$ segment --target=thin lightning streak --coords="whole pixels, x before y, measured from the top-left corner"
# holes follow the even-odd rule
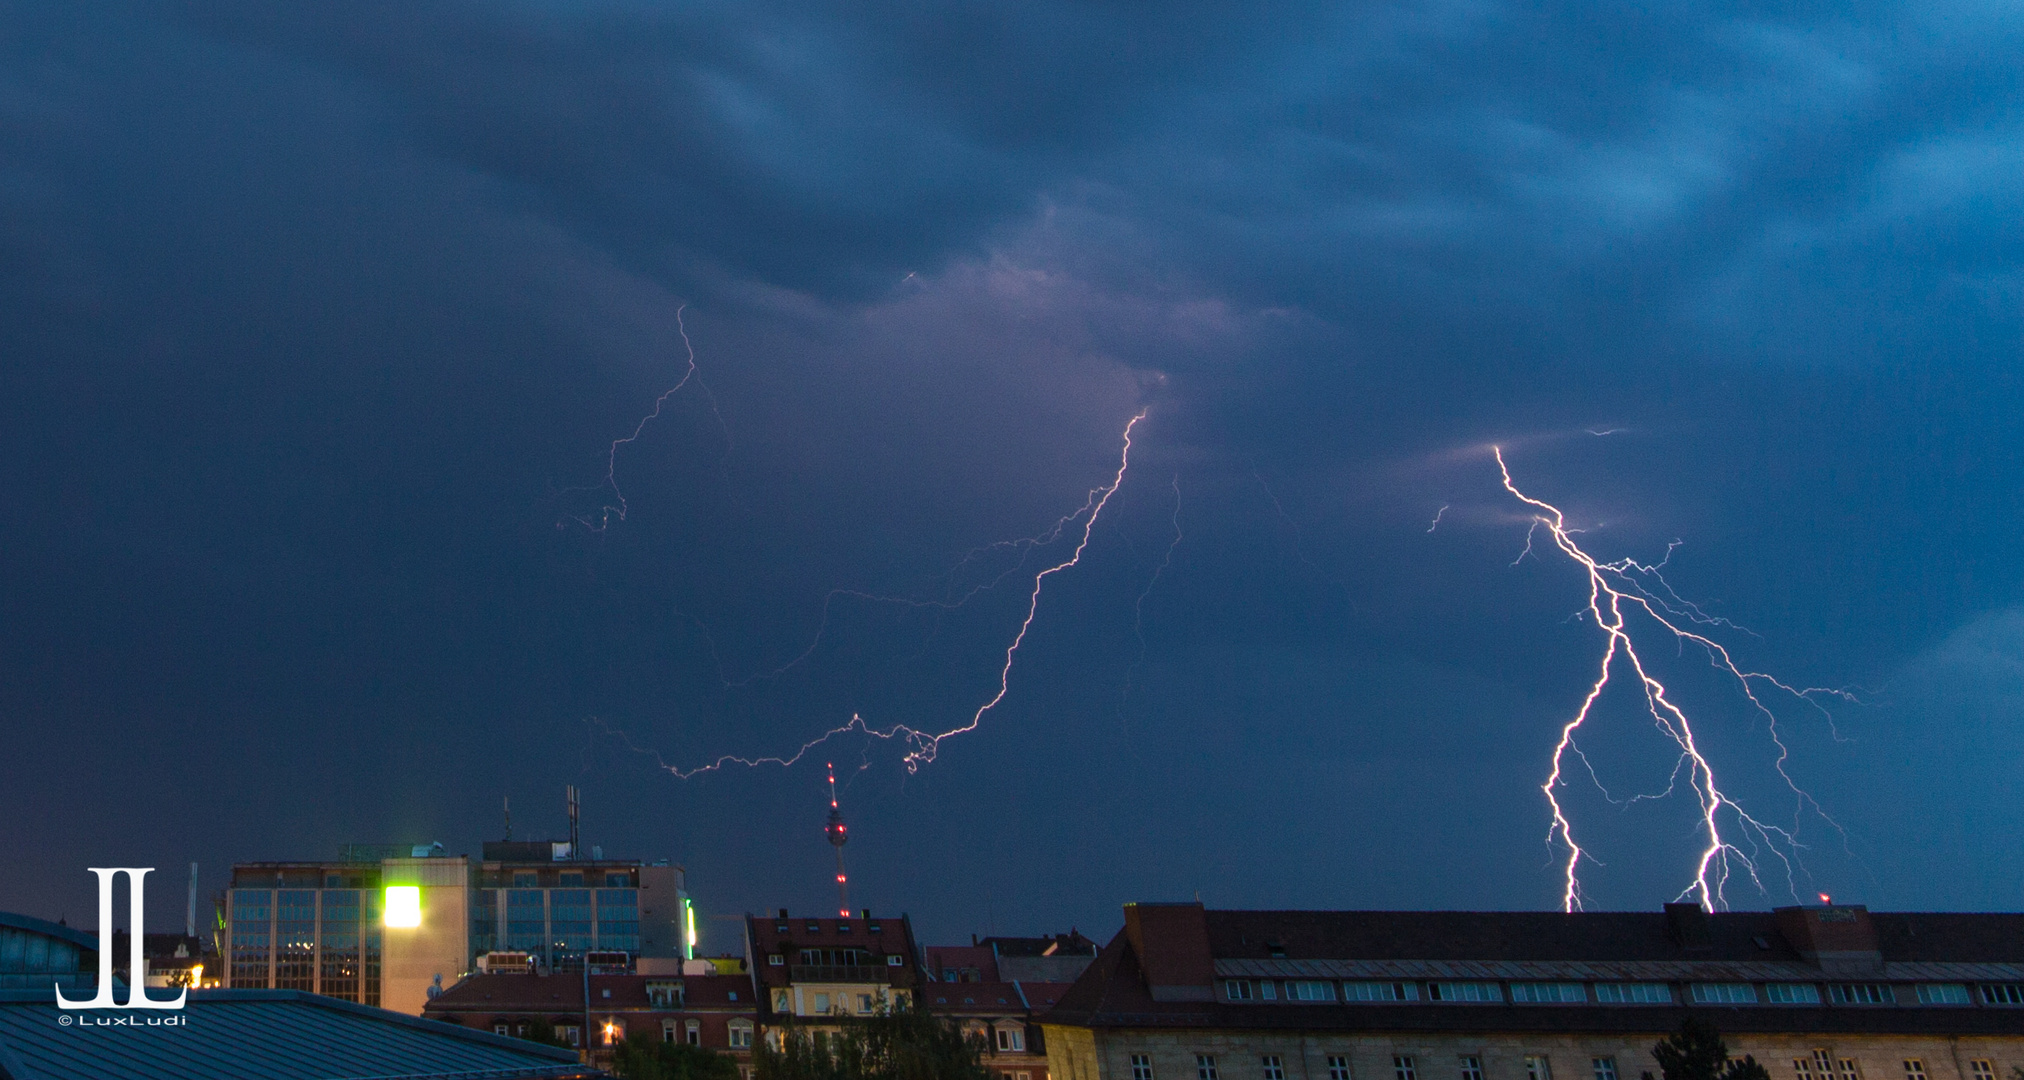
[[[1181,495],[1177,473],[1170,484],[1175,498],[1170,519],[1173,532],[1172,538],[1157,566],[1134,603],[1133,633],[1138,643],[1138,652],[1132,664],[1127,668],[1116,711],[1123,721],[1123,708],[1132,688],[1135,673],[1145,660],[1147,647],[1143,632],[1143,605],[1172,561],[1173,555],[1183,538],[1179,517],[1181,506]]]
[[[687,366],[680,380],[656,399],[652,410],[638,421],[633,432],[612,442],[608,450],[607,473],[602,485],[593,490],[609,487],[617,505],[605,505],[588,515],[575,518],[592,532],[606,532],[614,517],[622,523],[627,518],[629,504],[617,480],[616,465],[620,448],[636,441],[642,436],[648,425],[659,418],[666,403],[694,380],[707,399],[724,437],[727,457],[731,447],[731,436],[715,397],[701,377],[693,344],[686,330],[684,315],[687,304],[678,305],[675,313],[679,334],[685,347]]]
[[[1445,504],[1438,509],[1431,522],[1426,532],[1430,534],[1435,532],[1449,506]]]
[[[1022,548],[1022,562],[1028,552],[1057,538],[1078,518],[1082,520],[1081,536],[1066,559],[1040,570],[1034,577],[1024,618],[1005,652],[996,693],[974,711],[967,723],[935,734],[900,722],[884,729],[873,728],[855,713],[847,724],[824,732],[787,755],[752,757],[726,754],[707,764],[686,769],[669,763],[656,752],[635,745],[621,733],[613,731],[634,751],[653,755],[665,771],[683,780],[736,765],[754,767],[763,765],[792,766],[812,750],[834,738],[855,732],[876,740],[897,740],[908,748],[901,762],[911,774],[935,759],[941,740],[975,730],[989,712],[996,708],[1009,693],[1011,675],[1018,651],[1035,622],[1046,579],[1077,565],[1091,541],[1098,519],[1127,476],[1135,429],[1148,413],[1142,409],[1124,427],[1119,466],[1109,484],[1091,489],[1082,508],[1062,518],[1042,537],[990,547],[1009,546]],[[928,608],[955,606],[991,585],[975,587],[956,602],[894,600]],[[994,585],[1010,575],[1010,570],[989,584]],[[807,655],[806,651],[787,666],[798,663]],[[857,593],[873,600],[893,600]]]
[[[1595,678],[1577,711],[1562,727],[1543,790],[1552,813],[1547,842],[1565,844],[1563,907],[1570,912],[1584,907],[1578,869],[1584,859],[1595,861],[1576,841],[1572,825],[1558,797],[1567,755],[1572,752],[1594,773],[1575,741],[1619,663],[1629,663],[1654,724],[1680,747],[1683,756],[1663,797],[1677,788],[1682,765],[1701,812],[1697,830],[1706,837],[1691,883],[1679,893],[1712,909],[1727,905],[1723,889],[1733,874],[1745,873],[1760,890],[1764,887],[1755,857],[1767,850],[1784,865],[1788,885],[1796,889],[1793,873],[1799,858],[1798,816],[1809,809],[1840,829],[1786,771],[1789,750],[1777,731],[1775,716],[1753,690],[1758,683],[1774,687],[1819,708],[1813,697],[1820,688],[1796,689],[1766,674],[1741,669],[1723,645],[1679,624],[1726,621],[1693,618],[1699,608],[1676,608],[1641,586],[1639,576],[1649,569],[1628,560],[1611,563],[1600,562],[1578,546],[1561,510],[1517,489],[1499,447],[1492,447],[1505,491],[1535,510],[1524,553],[1531,553],[1532,536],[1543,527],[1559,550],[1587,572],[1589,589],[1585,612],[1606,635],[1606,647]],[[1649,671],[1630,634],[1626,620],[1631,609],[1641,610],[1683,646],[1691,642],[1705,650],[1713,666],[1733,678],[1750,704],[1766,717],[1777,752],[1775,767],[1797,798],[1793,829],[1780,828],[1753,817],[1719,787],[1713,765],[1701,751],[1689,716],[1668,697],[1667,688]],[[1736,821],[1734,837],[1724,831],[1724,811]],[[1666,595],[1678,600],[1667,584]]]

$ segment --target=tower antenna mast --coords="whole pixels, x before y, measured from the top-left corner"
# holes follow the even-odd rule
[[[828,780],[831,798],[830,809],[825,831],[829,841],[835,849],[837,862],[836,879],[839,891],[840,915],[846,918],[850,915],[847,888],[847,880],[843,858],[843,847],[848,840],[847,829],[838,804],[833,765],[828,763]]]

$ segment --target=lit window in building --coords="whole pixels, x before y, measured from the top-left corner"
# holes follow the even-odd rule
[[[1196,1054],[1198,1080],[1220,1080],[1214,1055]]]

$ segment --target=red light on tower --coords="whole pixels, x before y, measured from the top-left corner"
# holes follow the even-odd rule
[[[843,861],[842,850],[848,839],[847,829],[837,800],[833,764],[827,764],[828,780],[831,798],[828,818],[825,830],[828,840],[836,850],[837,868],[836,879],[839,890],[839,914],[847,919],[850,913],[847,892],[847,880]]]

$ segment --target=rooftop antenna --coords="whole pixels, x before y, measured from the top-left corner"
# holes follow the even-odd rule
[[[198,867],[197,862],[190,862],[189,867],[189,877],[187,899],[185,937],[196,937],[196,906]]]
[[[828,839],[836,851],[837,868],[836,879],[839,891],[839,914],[847,919],[850,914],[847,889],[847,879],[844,866],[842,850],[848,839],[847,830],[838,804],[833,765],[828,763],[828,781],[831,798],[830,809],[825,830]]]
[[[580,798],[578,789],[573,785],[567,785],[566,793],[569,827],[569,858],[574,859],[580,858],[579,837]]]

